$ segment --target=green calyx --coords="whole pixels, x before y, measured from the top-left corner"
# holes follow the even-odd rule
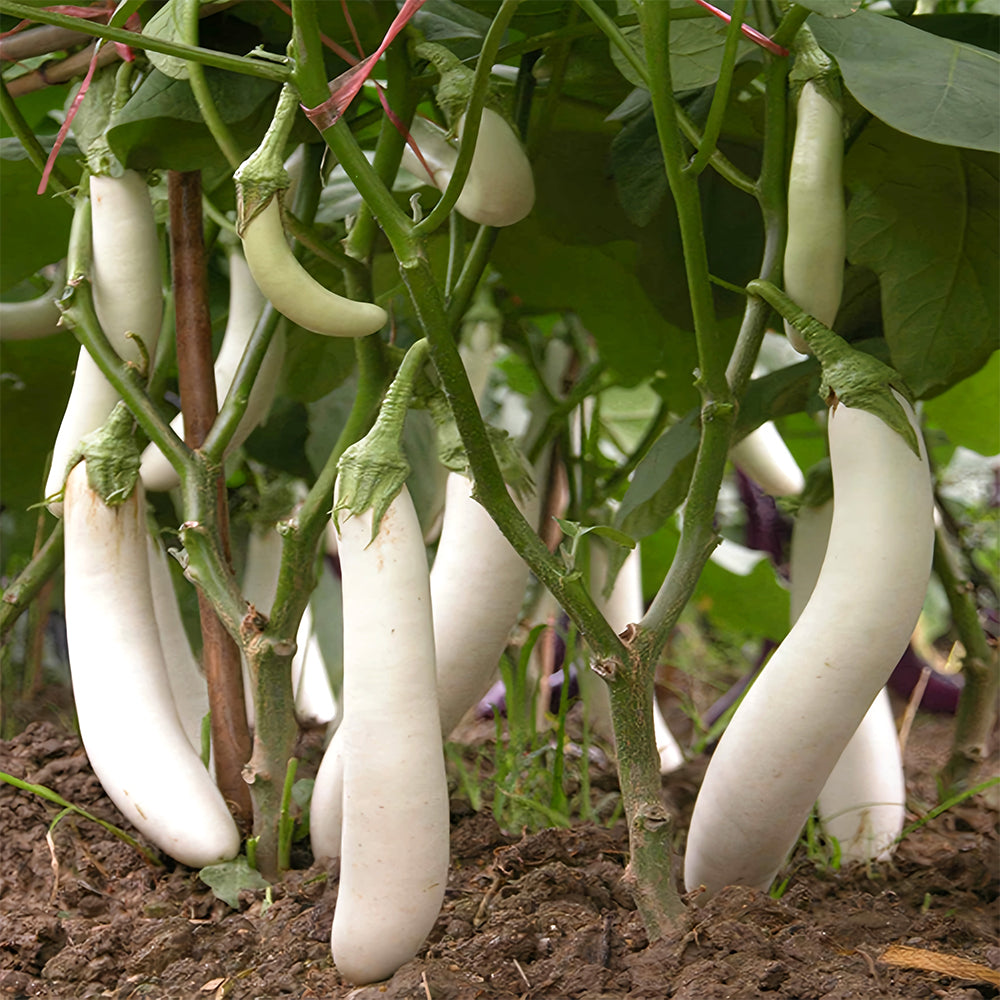
[[[131,496],[139,478],[141,455],[133,435],[134,419],[124,402],[118,402],[103,426],[84,437],[67,466],[67,472],[81,460],[86,462],[89,487],[110,507],[119,506]]]
[[[250,221],[265,208],[273,196],[289,187],[290,179],[284,167],[285,151],[297,111],[299,100],[297,90],[287,82],[282,88],[273,119],[259,146],[237,169],[234,175],[237,195],[237,229],[241,236]]]
[[[830,405],[839,401],[852,408],[866,410],[879,418],[903,437],[913,452],[919,457],[920,451],[916,433],[904,408],[894,394],[893,390],[911,402],[910,392],[897,371],[877,359],[854,348],[846,341],[813,317],[797,307],[785,293],[769,282],[754,279],[746,286],[750,293],[763,299],[800,331],[821,366],[820,396]]]
[[[431,63],[439,72],[439,81],[436,91],[436,101],[444,112],[453,131],[459,117],[466,109],[473,87],[474,71],[465,65],[447,48],[437,43],[424,41],[415,45],[413,49],[414,55]],[[484,106],[489,108],[506,117],[499,90],[491,84],[488,90]]]
[[[372,541],[376,536],[382,518],[406,481],[411,469],[402,451],[402,433],[415,382],[421,373],[429,355],[429,346],[426,340],[419,340],[409,349],[384,399],[376,423],[365,437],[345,450],[338,464],[337,501],[332,512],[335,525],[339,523],[338,514],[345,510],[354,515],[373,509]]]
[[[795,60],[789,74],[789,81],[796,94],[806,82],[811,81],[829,101],[839,106],[842,97],[839,71],[834,61],[819,45],[809,26],[800,27],[793,46]]]

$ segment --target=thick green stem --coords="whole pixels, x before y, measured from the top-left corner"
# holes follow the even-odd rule
[[[583,581],[565,572],[518,509],[509,495],[451,332],[441,295],[425,258],[413,265],[400,268],[431,350],[431,356],[456,422],[475,480],[474,494],[532,570],[564,608],[601,658],[610,660],[623,659],[628,655],[620,640],[597,609]]]
[[[60,519],[46,540],[28,564],[6,587],[0,600],[0,644],[5,642],[11,629],[22,613],[27,610],[36,596],[61,565],[63,557],[63,535],[64,521]]]
[[[290,67],[282,63],[249,58],[172,41],[90,21],[83,18],[59,13],[55,10],[37,7],[11,0],[0,0],[0,13],[27,20],[55,25],[129,46],[198,62],[204,65],[282,83],[291,75]]]
[[[933,567],[948,599],[954,625],[965,652],[961,665],[965,683],[960,697],[950,757],[939,775],[943,798],[965,789],[974,770],[985,759],[990,738],[996,722],[998,695],[1000,691],[1000,666],[997,649],[991,646],[980,623],[970,583],[963,579],[950,543],[940,529],[936,536]]]

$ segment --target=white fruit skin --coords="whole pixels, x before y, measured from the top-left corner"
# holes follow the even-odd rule
[[[124,361],[142,362],[137,346],[124,336],[129,332],[141,338],[151,360],[154,355],[162,317],[162,296],[159,242],[148,188],[142,176],[128,169],[119,179],[92,175],[90,179],[92,222],[92,278],[95,312],[108,341]],[[61,490],[68,462],[83,436],[99,428],[105,421],[120,398],[85,349],[81,348],[72,390],[55,442],[49,475],[45,485],[45,497]],[[61,517],[62,503],[48,504],[53,515]]]
[[[730,448],[730,459],[769,496],[782,496],[795,495],[801,492],[805,484],[802,472],[773,422],[767,421]]]
[[[22,340],[39,339],[64,331],[58,324],[62,314],[56,303],[57,297],[62,294],[65,284],[65,267],[61,264],[49,290],[34,299],[17,302],[0,302],[0,342]]]
[[[795,138],[789,176],[787,215],[788,230],[783,269],[785,291],[798,306],[827,326],[832,326],[842,298],[844,264],[846,253],[846,221],[842,176],[843,142],[841,109],[824,96],[811,80],[804,84],[799,97]],[[802,355],[811,353],[800,333],[786,321],[784,325],[789,341]]]
[[[608,565],[606,548],[599,544],[593,544],[590,550],[591,591],[597,606],[615,631],[621,633],[629,623],[639,623],[645,611],[642,589],[640,548],[637,546],[630,551],[617,576],[610,595],[606,598],[602,594],[607,575]],[[601,736],[613,741],[609,692],[607,683],[588,668],[580,674],[581,693],[589,702],[590,723]],[[669,773],[684,764],[683,753],[664,718],[654,694],[653,705],[654,735],[662,774]]]
[[[428,569],[420,526],[405,486],[386,512],[376,538],[371,542],[372,511],[356,516],[341,516],[339,527],[345,629],[344,662],[345,719],[337,733],[343,734],[344,773],[343,794],[344,816],[339,888],[331,935],[334,961],[341,976],[359,985],[385,979],[416,954],[437,919],[443,900],[449,866],[449,813],[441,728],[436,695],[434,639]]]
[[[230,253],[230,277],[229,316],[218,356],[213,366],[217,400],[220,406],[226,398],[265,301],[253,280],[242,254],[236,250]],[[258,425],[264,422],[272,404],[284,358],[284,333],[279,328],[272,338],[252,387],[243,416],[225,451],[226,457],[239,447]],[[177,472],[156,445],[151,443],[143,452],[140,474],[146,489],[152,491],[171,490],[179,484]],[[184,436],[183,415],[179,412],[171,422],[171,426],[182,440]]]
[[[388,318],[384,309],[373,303],[355,301],[339,295],[321,285],[298,262],[286,241],[281,219],[278,197],[274,196],[262,210],[245,226],[242,236],[244,254],[253,278],[261,292],[272,304],[276,310],[301,327],[321,335],[354,338],[370,335],[382,329]]]
[[[887,690],[883,687],[841,755],[818,797],[818,811],[824,831],[837,839],[843,863],[888,860],[905,821],[905,777],[896,726]],[[791,619],[793,624],[808,600],[819,574],[827,544],[833,512],[833,500],[818,508],[802,508],[797,516],[792,538],[790,566],[791,575],[790,588]]]
[[[430,577],[436,659],[436,685],[442,736],[446,739],[470,708],[489,690],[511,630],[517,621],[530,571],[482,506],[471,495],[471,482],[459,473],[449,473],[442,532]],[[341,727],[330,742],[316,777],[310,807],[310,836],[315,857],[336,857],[341,849],[343,767]],[[531,525],[538,517],[538,498],[533,496],[517,503]]]
[[[731,883],[766,890],[791,850],[820,791],[838,759],[906,647],[922,605],[929,576],[933,543],[931,480],[925,454],[918,460],[901,437],[874,415],[840,404],[831,412],[828,431],[836,501],[829,546],[816,586],[805,609],[746,695],[712,757],[695,806],[685,860],[685,884],[690,891],[704,884],[709,895]]]
[[[299,722],[305,725],[325,725],[337,717],[338,710],[323,657],[313,630],[312,612],[308,604],[296,633],[296,651],[292,658],[291,675],[295,701],[295,713]],[[242,588],[244,598],[266,615],[270,612],[276,593],[282,550],[282,537],[273,526],[262,530],[252,529],[248,538]],[[245,658],[243,666],[248,726],[252,728],[256,720],[249,671]]]
[[[533,207],[535,195],[532,169],[518,138],[504,118],[496,112],[487,108],[483,112],[475,149],[467,178],[454,208],[464,217],[479,224],[500,227],[515,224],[527,216]],[[431,171],[429,175],[408,145],[404,150],[402,165],[417,177],[432,184],[443,192],[448,187],[458,156],[458,150],[447,141],[445,132],[425,118],[415,118],[411,126],[411,133]],[[465,114],[459,117],[456,131],[460,140],[463,133]]]
[[[223,798],[185,735],[172,698],[158,632],[150,586],[143,492],[140,484],[124,505],[108,509],[87,484],[85,464],[79,463],[67,479],[65,506],[65,611],[73,691],[83,743],[95,774],[124,817],[155,845],[177,861],[196,868],[233,858],[240,849],[240,837]]]
[[[201,754],[202,744],[202,723],[209,709],[206,679],[191,649],[171,577],[167,554],[155,539],[147,532],[147,549],[151,590],[157,627],[174,703],[187,739],[196,753]]]

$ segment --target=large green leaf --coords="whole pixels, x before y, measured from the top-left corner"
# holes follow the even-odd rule
[[[927,33],[892,18],[863,10],[850,17],[836,20],[812,16],[808,22],[823,49],[836,58],[848,89],[866,110],[902,132],[933,142],[990,151],[1000,150],[1000,59],[983,49]]]
[[[644,538],[658,530],[680,505],[686,496],[700,437],[697,411],[692,411],[662,434],[637,467],[615,517],[615,526],[636,538]]]
[[[647,296],[637,276],[639,248],[633,243],[617,241],[597,247],[567,246],[550,237],[534,218],[503,231],[493,259],[509,291],[531,311],[574,310],[587,330],[593,336],[605,361],[627,382],[636,383],[663,368],[676,393],[687,396],[691,390],[691,373],[696,363],[693,340],[666,321]]]
[[[853,147],[846,164],[846,181],[853,194],[848,211],[848,257],[852,263],[867,266],[879,276],[884,331],[893,363],[919,398],[933,396],[978,370],[997,345],[1000,297],[998,277],[998,156],[981,152],[923,142],[874,122]]]
[[[124,165],[137,169],[167,169],[187,171],[227,165],[203,120],[189,85],[185,80],[174,79],[154,70],[142,83],[114,120],[114,124],[108,131],[108,140],[115,154]],[[256,147],[270,122],[279,86],[270,81],[207,68],[205,73],[212,99],[246,156]]]
[[[36,194],[40,179],[39,170],[29,161],[19,139],[0,139],[0,234],[0,293],[10,289],[45,266],[64,258],[73,214],[69,202],[51,192],[42,195]],[[81,172],[76,159],[80,151],[70,142],[58,156],[59,166],[75,184]],[[52,146],[50,137],[42,143],[46,150]]]
[[[925,413],[931,426],[943,431],[952,445],[960,445],[987,456],[1000,454],[1000,353],[994,352],[987,363],[973,376],[926,403]]]
[[[705,565],[691,599],[702,614],[715,625],[737,633],[779,641],[787,634],[789,614],[788,591],[778,583],[774,571],[766,560],[762,560],[745,576],[733,573],[710,561]],[[677,526],[671,521],[642,542],[643,578],[643,591],[650,594],[658,589],[676,553],[679,537]]]

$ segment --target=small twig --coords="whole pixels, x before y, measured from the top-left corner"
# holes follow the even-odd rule
[[[433,1000],[432,994],[428,983],[426,971],[422,971],[421,976],[421,980],[425,995],[427,1000]]]
[[[911,728],[929,681],[932,671],[929,665],[925,664],[917,681],[912,691],[900,724],[899,739],[900,753],[904,754]]]
[[[867,952],[860,948],[856,948],[856,953],[862,956],[868,966],[871,975],[879,992],[884,995],[887,991],[880,977],[873,957]]]
[[[531,988],[531,984],[522,967],[516,958],[512,958],[513,963],[526,987],[530,992]]]
[[[493,880],[482,899],[473,920],[473,926],[477,928],[486,920],[486,911],[492,899],[498,891],[502,881],[503,876],[499,873],[494,875]]]

